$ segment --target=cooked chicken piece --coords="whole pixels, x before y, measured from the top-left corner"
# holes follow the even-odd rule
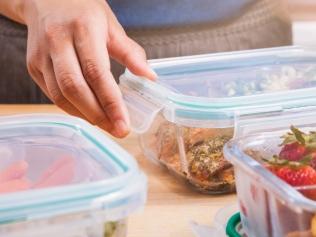
[[[224,159],[223,154],[223,145],[231,138],[227,136],[222,136],[220,137],[212,138],[205,141],[197,144],[192,147],[187,154],[187,158],[189,165],[189,170],[190,174],[196,178],[200,179],[201,181],[206,180],[210,180],[212,176],[216,174],[220,171],[225,169],[231,167],[230,163]]]

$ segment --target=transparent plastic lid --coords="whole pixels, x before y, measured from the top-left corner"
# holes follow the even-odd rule
[[[315,61],[316,55],[303,54],[295,50],[291,52],[285,52],[283,48],[276,51],[270,50],[270,55],[263,54],[263,51],[255,51],[258,53],[250,53],[246,56],[242,53],[234,53],[237,55],[217,55],[210,56],[208,62],[204,59],[188,62],[181,61],[176,65],[167,65],[163,67],[157,64],[156,71],[159,75],[158,84],[178,94],[188,96],[210,98],[225,98],[249,96],[272,93],[289,90],[310,88],[316,86],[316,68]],[[154,62],[152,67],[156,68]]]
[[[144,204],[146,193],[146,180],[144,176],[139,170],[136,162],[131,156],[96,128],[82,120],[68,116],[44,114],[40,115],[26,115],[2,117],[0,119],[0,224],[14,221],[34,219],[75,212],[84,211],[92,212],[99,210],[107,210],[110,219],[119,219],[125,217],[128,213]]]
[[[313,97],[316,91],[316,52],[310,49],[295,46],[224,53],[155,60],[151,60],[151,65],[158,75],[157,81],[153,82],[136,76],[127,71],[120,79],[121,86],[125,100],[131,110],[145,116],[134,122],[136,129],[146,129],[144,123],[153,117],[157,111],[162,111],[167,120],[185,125],[198,121],[209,122],[210,126],[221,120],[222,126],[230,126],[237,110],[239,114],[246,114],[271,111],[279,111],[287,108],[298,107],[315,104]],[[224,125],[222,120],[230,120]]]

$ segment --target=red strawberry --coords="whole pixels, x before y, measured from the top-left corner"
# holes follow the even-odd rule
[[[312,131],[308,133],[305,133],[291,125],[291,130],[292,131],[281,137],[284,139],[282,145],[281,143],[282,148],[279,155],[274,155],[271,159],[267,160],[263,159],[266,163],[269,170],[280,178],[284,181],[291,185],[296,187],[302,194],[311,199],[316,200],[316,187],[314,190],[314,186],[316,186],[316,132]]]
[[[316,200],[316,188],[314,189],[313,185],[316,185],[316,170],[310,166],[306,166],[300,165],[295,167],[295,166],[288,165],[290,166],[283,166],[269,165],[271,166],[267,166],[267,167],[270,171],[289,184],[298,188],[299,193],[300,192],[305,196],[313,200]],[[307,187],[306,189],[306,186],[310,186],[309,188]]]
[[[309,166],[304,166],[294,167],[289,166],[285,166],[278,168],[274,169],[274,167],[272,170],[277,176],[289,184],[293,186],[295,186],[316,185],[316,170]]]
[[[306,146],[297,142],[293,142],[295,143],[292,143],[284,145],[280,153],[279,152],[279,157],[282,159],[292,161],[298,161],[304,157],[306,155],[307,151]]]

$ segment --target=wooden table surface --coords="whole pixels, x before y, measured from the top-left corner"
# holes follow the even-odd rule
[[[141,169],[147,174],[149,188],[147,204],[143,211],[135,214],[129,218],[128,237],[192,237],[194,236],[189,227],[189,222],[193,220],[199,223],[210,225],[215,214],[219,209],[225,206],[236,202],[236,197],[234,194],[230,195],[216,196],[204,195],[196,193],[175,179],[164,169],[152,163],[143,156],[139,148],[136,136],[132,134],[124,140],[116,140],[139,161]],[[60,113],[61,111],[52,105],[0,105],[0,114],[35,113]]]

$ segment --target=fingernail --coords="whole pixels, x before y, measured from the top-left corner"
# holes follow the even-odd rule
[[[158,78],[158,75],[152,68],[151,71],[155,80],[156,79]]]
[[[115,130],[114,133],[115,133],[114,135],[118,137],[122,137],[126,136],[129,132],[129,128],[125,121],[121,120],[119,120],[115,122],[115,127],[114,125]]]
[[[149,70],[151,75],[150,79],[155,80],[158,78],[158,74],[149,66]]]

